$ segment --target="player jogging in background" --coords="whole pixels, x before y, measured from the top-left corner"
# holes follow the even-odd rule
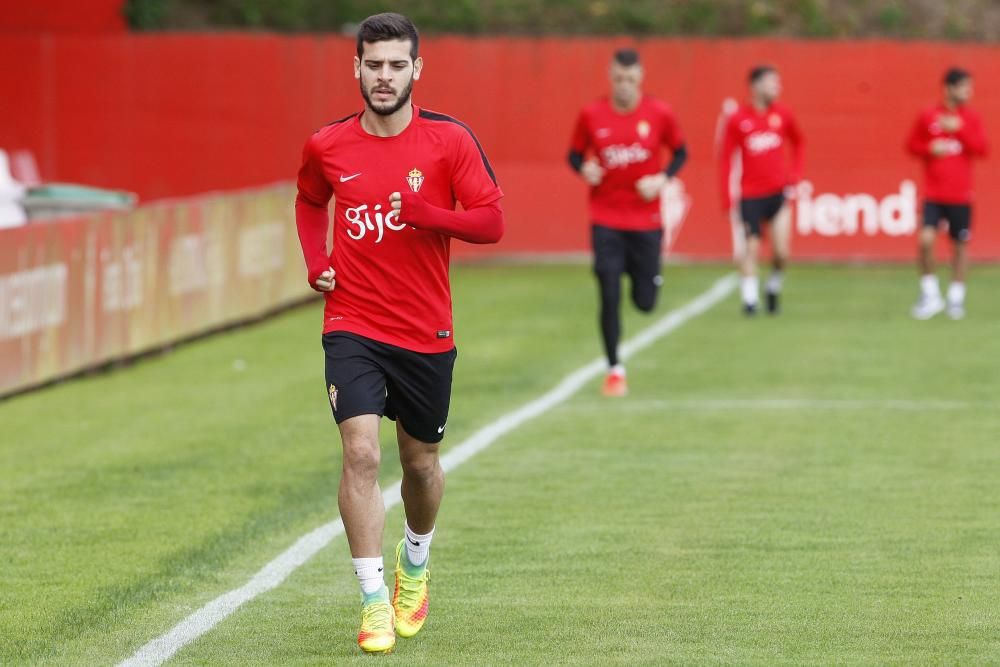
[[[781,91],[780,75],[774,67],[765,65],[752,68],[749,75],[750,102],[740,106],[728,120],[724,128],[719,157],[719,181],[723,208],[728,214],[732,206],[730,191],[730,176],[734,152],[739,151],[741,164],[739,215],[744,227],[746,242],[740,265],[742,275],[741,290],[744,312],[748,315],[757,314],[759,301],[758,261],[763,224],[771,223],[772,271],[765,286],[767,311],[772,315],[779,312],[784,273],[789,254],[791,229],[791,211],[785,195],[802,177],[804,142],[798,124],[789,109],[776,103]]]
[[[325,294],[323,337],[327,396],[343,442],[343,468],[337,500],[363,597],[358,645],[366,652],[388,652],[395,646],[396,633],[406,638],[420,631],[428,611],[429,549],[444,485],[438,450],[447,424],[455,352],[449,280],[449,238],[476,243],[496,243],[503,234],[502,194],[487,158],[469,127],[454,118],[412,105],[410,92],[422,69],[417,31],[407,17],[389,13],[370,16],[359,28],[354,69],[364,103],[363,110],[319,129],[306,143],[298,179],[296,220],[311,287]],[[384,505],[378,483],[380,417],[394,419],[402,472],[401,494],[405,513],[404,536],[395,550],[395,585],[391,599],[383,578]],[[327,252],[328,203],[334,197],[332,255]]]
[[[967,271],[967,245],[971,237],[971,205],[973,194],[972,159],[987,155],[987,142],[982,121],[967,105],[973,94],[973,78],[963,69],[953,68],[946,72],[943,82],[943,101],[919,115],[910,134],[907,144],[908,151],[924,161],[925,182],[923,226],[919,236],[920,298],[912,310],[912,316],[923,321],[946,309],[951,319],[962,319],[965,314],[965,283]],[[934,245],[939,225],[946,221],[953,244],[953,261],[952,280],[947,293],[947,305],[942,297],[938,279],[934,272]]]
[[[627,393],[625,370],[619,359],[621,276],[628,273],[631,283],[631,300],[640,311],[649,312],[654,308],[662,278],[660,274],[663,231],[660,209],[660,193],[687,160],[687,150],[674,114],[668,104],[642,93],[643,69],[636,50],[626,48],[615,51],[609,70],[611,93],[581,110],[573,133],[568,159],[572,167],[590,187],[590,220],[595,273],[600,291],[600,325],[609,368],[601,391],[607,396],[621,396]],[[664,145],[672,151],[671,162],[664,167]]]

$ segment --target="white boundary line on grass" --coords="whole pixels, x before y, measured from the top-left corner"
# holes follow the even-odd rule
[[[619,409],[626,412],[640,412],[653,410],[714,411],[747,411],[846,410],[869,410],[873,409],[899,411],[941,411],[973,409],[982,405],[964,401],[941,400],[935,399],[837,399],[803,398],[735,398],[669,399],[641,399],[624,403]]]
[[[257,572],[247,583],[212,600],[180,622],[169,631],[146,644],[129,658],[119,663],[119,667],[159,666],[172,657],[175,653],[207,632],[247,602],[279,585],[296,569],[307,562],[345,530],[341,519],[337,519],[306,534]],[[501,437],[566,400],[587,383],[605,371],[607,363],[602,359],[596,359],[561,379],[560,383],[548,392],[485,426],[441,457],[441,465],[446,472],[452,470],[492,444]],[[717,281],[711,288],[683,306],[670,312],[621,346],[621,358],[627,359],[709,309],[731,293],[738,282],[734,275],[727,275]],[[400,481],[383,491],[384,504],[387,510],[400,503]]]

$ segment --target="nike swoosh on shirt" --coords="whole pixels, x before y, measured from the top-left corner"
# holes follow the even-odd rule
[[[340,177],[340,181],[341,183],[349,181],[361,175],[361,172],[348,176],[342,175]]]

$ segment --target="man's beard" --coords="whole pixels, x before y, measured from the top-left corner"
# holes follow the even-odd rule
[[[407,85],[398,96],[395,103],[387,107],[379,107],[374,104],[368,91],[365,87],[363,80],[360,84],[361,93],[368,107],[378,115],[383,116],[388,116],[393,114],[409,103],[412,91],[413,79],[411,78]]]
[[[612,96],[616,106],[623,108],[628,108],[635,104],[639,96],[638,93],[630,91],[624,92],[615,92]]]

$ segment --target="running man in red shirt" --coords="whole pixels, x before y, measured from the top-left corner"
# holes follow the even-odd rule
[[[741,289],[744,311],[747,315],[757,314],[759,299],[758,258],[763,223],[770,223],[772,235],[772,271],[766,283],[767,309],[769,314],[777,314],[780,308],[779,299],[783,284],[783,277],[789,253],[791,229],[791,211],[786,199],[786,192],[802,178],[804,141],[798,125],[790,110],[776,102],[781,92],[781,78],[774,67],[765,65],[753,68],[749,74],[750,102],[741,106],[728,120],[724,129],[719,162],[720,190],[723,208],[728,214],[732,206],[729,184],[734,152],[739,153],[741,168],[739,212],[743,224],[747,242],[740,262],[742,275]]]
[[[941,222],[947,223],[954,250],[952,278],[947,295],[947,313],[953,319],[964,318],[965,284],[967,269],[967,244],[971,237],[971,205],[973,197],[972,158],[984,157],[988,150],[983,124],[979,116],[966,105],[973,95],[973,79],[966,70],[952,68],[946,72],[943,82],[943,102],[919,114],[907,142],[908,151],[923,161],[925,170],[924,217],[919,239],[920,298],[912,310],[913,317],[922,320],[929,319],[946,308],[934,267],[933,245]]]
[[[502,194],[485,154],[469,127],[454,118],[418,107],[410,101],[412,86],[423,70],[416,29],[406,17],[389,13],[371,16],[360,25],[354,67],[365,109],[321,128],[306,143],[298,179],[296,221],[311,287],[325,294],[323,341],[326,364],[326,389],[343,444],[343,469],[338,495],[339,507],[362,592],[362,619],[357,642],[365,652],[388,652],[394,647],[396,633],[406,638],[418,633],[426,617],[429,548],[445,483],[438,453],[448,416],[455,351],[448,268],[450,237],[474,243],[496,243],[503,234]],[[395,549],[395,588],[391,600],[383,579],[382,539],[385,509],[378,483],[380,417],[394,419],[403,475],[401,491],[405,513],[405,535]],[[326,247],[330,198],[334,198],[332,255]]]
[[[623,396],[627,391],[625,370],[619,359],[621,276],[627,273],[631,281],[631,300],[640,311],[649,312],[654,308],[662,278],[660,274],[663,230],[660,212],[660,193],[687,160],[687,151],[676,117],[667,104],[642,93],[643,70],[636,50],[625,48],[615,52],[609,70],[611,93],[584,108],[579,115],[573,134],[568,158],[571,166],[590,187],[590,212],[595,273],[600,289],[600,325],[609,368],[602,390],[607,396]],[[672,150],[672,161],[664,167],[663,146]]]

